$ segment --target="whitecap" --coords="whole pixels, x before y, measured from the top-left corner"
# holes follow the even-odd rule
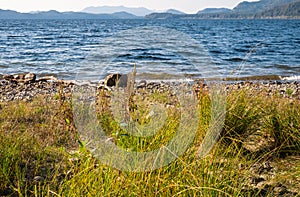
[[[300,81],[300,76],[298,75],[299,76],[295,75],[294,76],[282,77],[280,77],[281,80],[294,81]]]

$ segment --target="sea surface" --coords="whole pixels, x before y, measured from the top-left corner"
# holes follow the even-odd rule
[[[225,78],[230,77],[253,77],[262,76],[266,78],[270,76],[293,77],[297,79],[300,74],[300,20],[148,20],[141,19],[137,20],[0,20],[0,74],[9,74],[31,72],[36,73],[40,76],[53,75],[59,78],[69,80],[102,78],[109,73],[122,73],[131,71],[135,63],[140,78],[176,76],[212,78],[217,77]]]

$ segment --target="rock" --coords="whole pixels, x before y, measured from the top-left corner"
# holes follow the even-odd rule
[[[73,86],[75,83],[75,81],[71,80],[56,80],[57,83],[62,84],[66,86]]]
[[[98,90],[102,90],[111,91],[111,88],[108,87],[102,84],[101,84],[98,86],[97,87]],[[101,91],[101,93],[102,93],[102,92]]]
[[[25,82],[31,82],[29,83],[34,82],[35,82],[36,78],[36,75],[33,73],[29,73],[25,75],[24,78]]]
[[[45,77],[41,77],[35,81],[57,81],[58,79],[56,77],[52,76],[43,76]]]
[[[126,87],[127,85],[127,75],[115,74],[111,74],[107,76],[104,81],[104,84],[109,87],[117,86],[118,85],[120,87]]]
[[[17,81],[21,81],[24,80],[25,76],[24,74],[15,74],[17,75],[13,75],[13,79]]]
[[[280,183],[280,185],[276,187],[273,189],[274,193],[275,194],[281,196],[287,193],[289,193],[289,192],[285,186],[282,186]]]
[[[146,80],[141,80],[143,81],[140,81],[137,87],[138,89],[145,88],[147,84]]]
[[[127,87],[128,75],[122,75],[120,79],[119,78],[118,87]]]
[[[14,76],[12,75],[4,75],[3,78],[4,79],[8,81],[12,81],[14,78]]]
[[[104,84],[109,87],[116,86],[116,85],[118,81],[121,77],[121,75],[119,74],[111,74],[107,76],[104,81]]]
[[[4,75],[3,78],[4,79],[8,81],[17,82],[34,82],[36,79],[36,75],[33,73],[30,73],[26,74],[22,74],[8,75]]]
[[[33,182],[36,183],[44,181],[44,178],[40,176],[36,176],[33,178]]]
[[[264,151],[268,151],[272,149],[275,145],[275,139],[271,136],[268,134],[260,130],[255,133],[247,137],[244,141],[242,145],[244,149],[245,149],[252,153],[259,153]]]
[[[250,179],[250,183],[254,184],[255,185],[256,185],[261,182],[265,181],[265,179],[261,177],[251,177]]]

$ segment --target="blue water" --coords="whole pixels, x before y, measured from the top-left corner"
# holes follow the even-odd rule
[[[150,72],[154,70],[167,74],[173,75],[180,72],[197,76],[201,67],[196,65],[197,69],[193,69],[193,62],[189,61],[189,55],[199,51],[199,47],[192,47],[187,44],[183,45],[180,39],[189,42],[189,37],[198,43],[201,48],[211,59],[208,64],[223,77],[235,75],[242,76],[267,76],[271,75],[286,76],[300,75],[300,20],[144,20],[138,20],[0,20],[0,74],[8,74],[24,72],[32,72],[42,75],[54,75],[63,79],[76,79],[78,73],[87,70],[92,73],[95,66],[87,64],[91,56],[96,51],[110,55],[110,42],[113,47],[115,58],[109,63],[114,65],[110,66],[107,72],[119,72],[118,68],[126,67],[130,63],[142,64],[141,69]],[[161,36],[169,36],[157,33],[157,37],[150,37],[156,43],[154,48],[151,44],[138,45],[145,36],[137,32],[127,30],[148,26],[153,27],[165,27],[182,33],[176,42],[181,52],[178,56],[175,50],[165,50],[167,44],[161,41]],[[122,39],[126,40],[128,37],[132,38],[125,41],[132,43],[128,49],[122,45]],[[99,62],[104,61],[103,56],[99,56]],[[122,30],[128,31],[122,38]],[[123,52],[118,55],[118,48]],[[118,42],[113,41],[116,36]],[[177,49],[174,45],[172,49]]]

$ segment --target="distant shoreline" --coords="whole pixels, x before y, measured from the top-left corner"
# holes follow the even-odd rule
[[[148,18],[106,18],[0,18],[0,20],[18,20],[22,21],[29,20],[35,21],[33,20],[50,20],[48,21],[55,20],[175,20],[173,21],[178,20],[300,20],[300,16],[298,17],[276,17],[256,18],[182,18],[184,19],[178,18],[156,18],[152,19]]]

